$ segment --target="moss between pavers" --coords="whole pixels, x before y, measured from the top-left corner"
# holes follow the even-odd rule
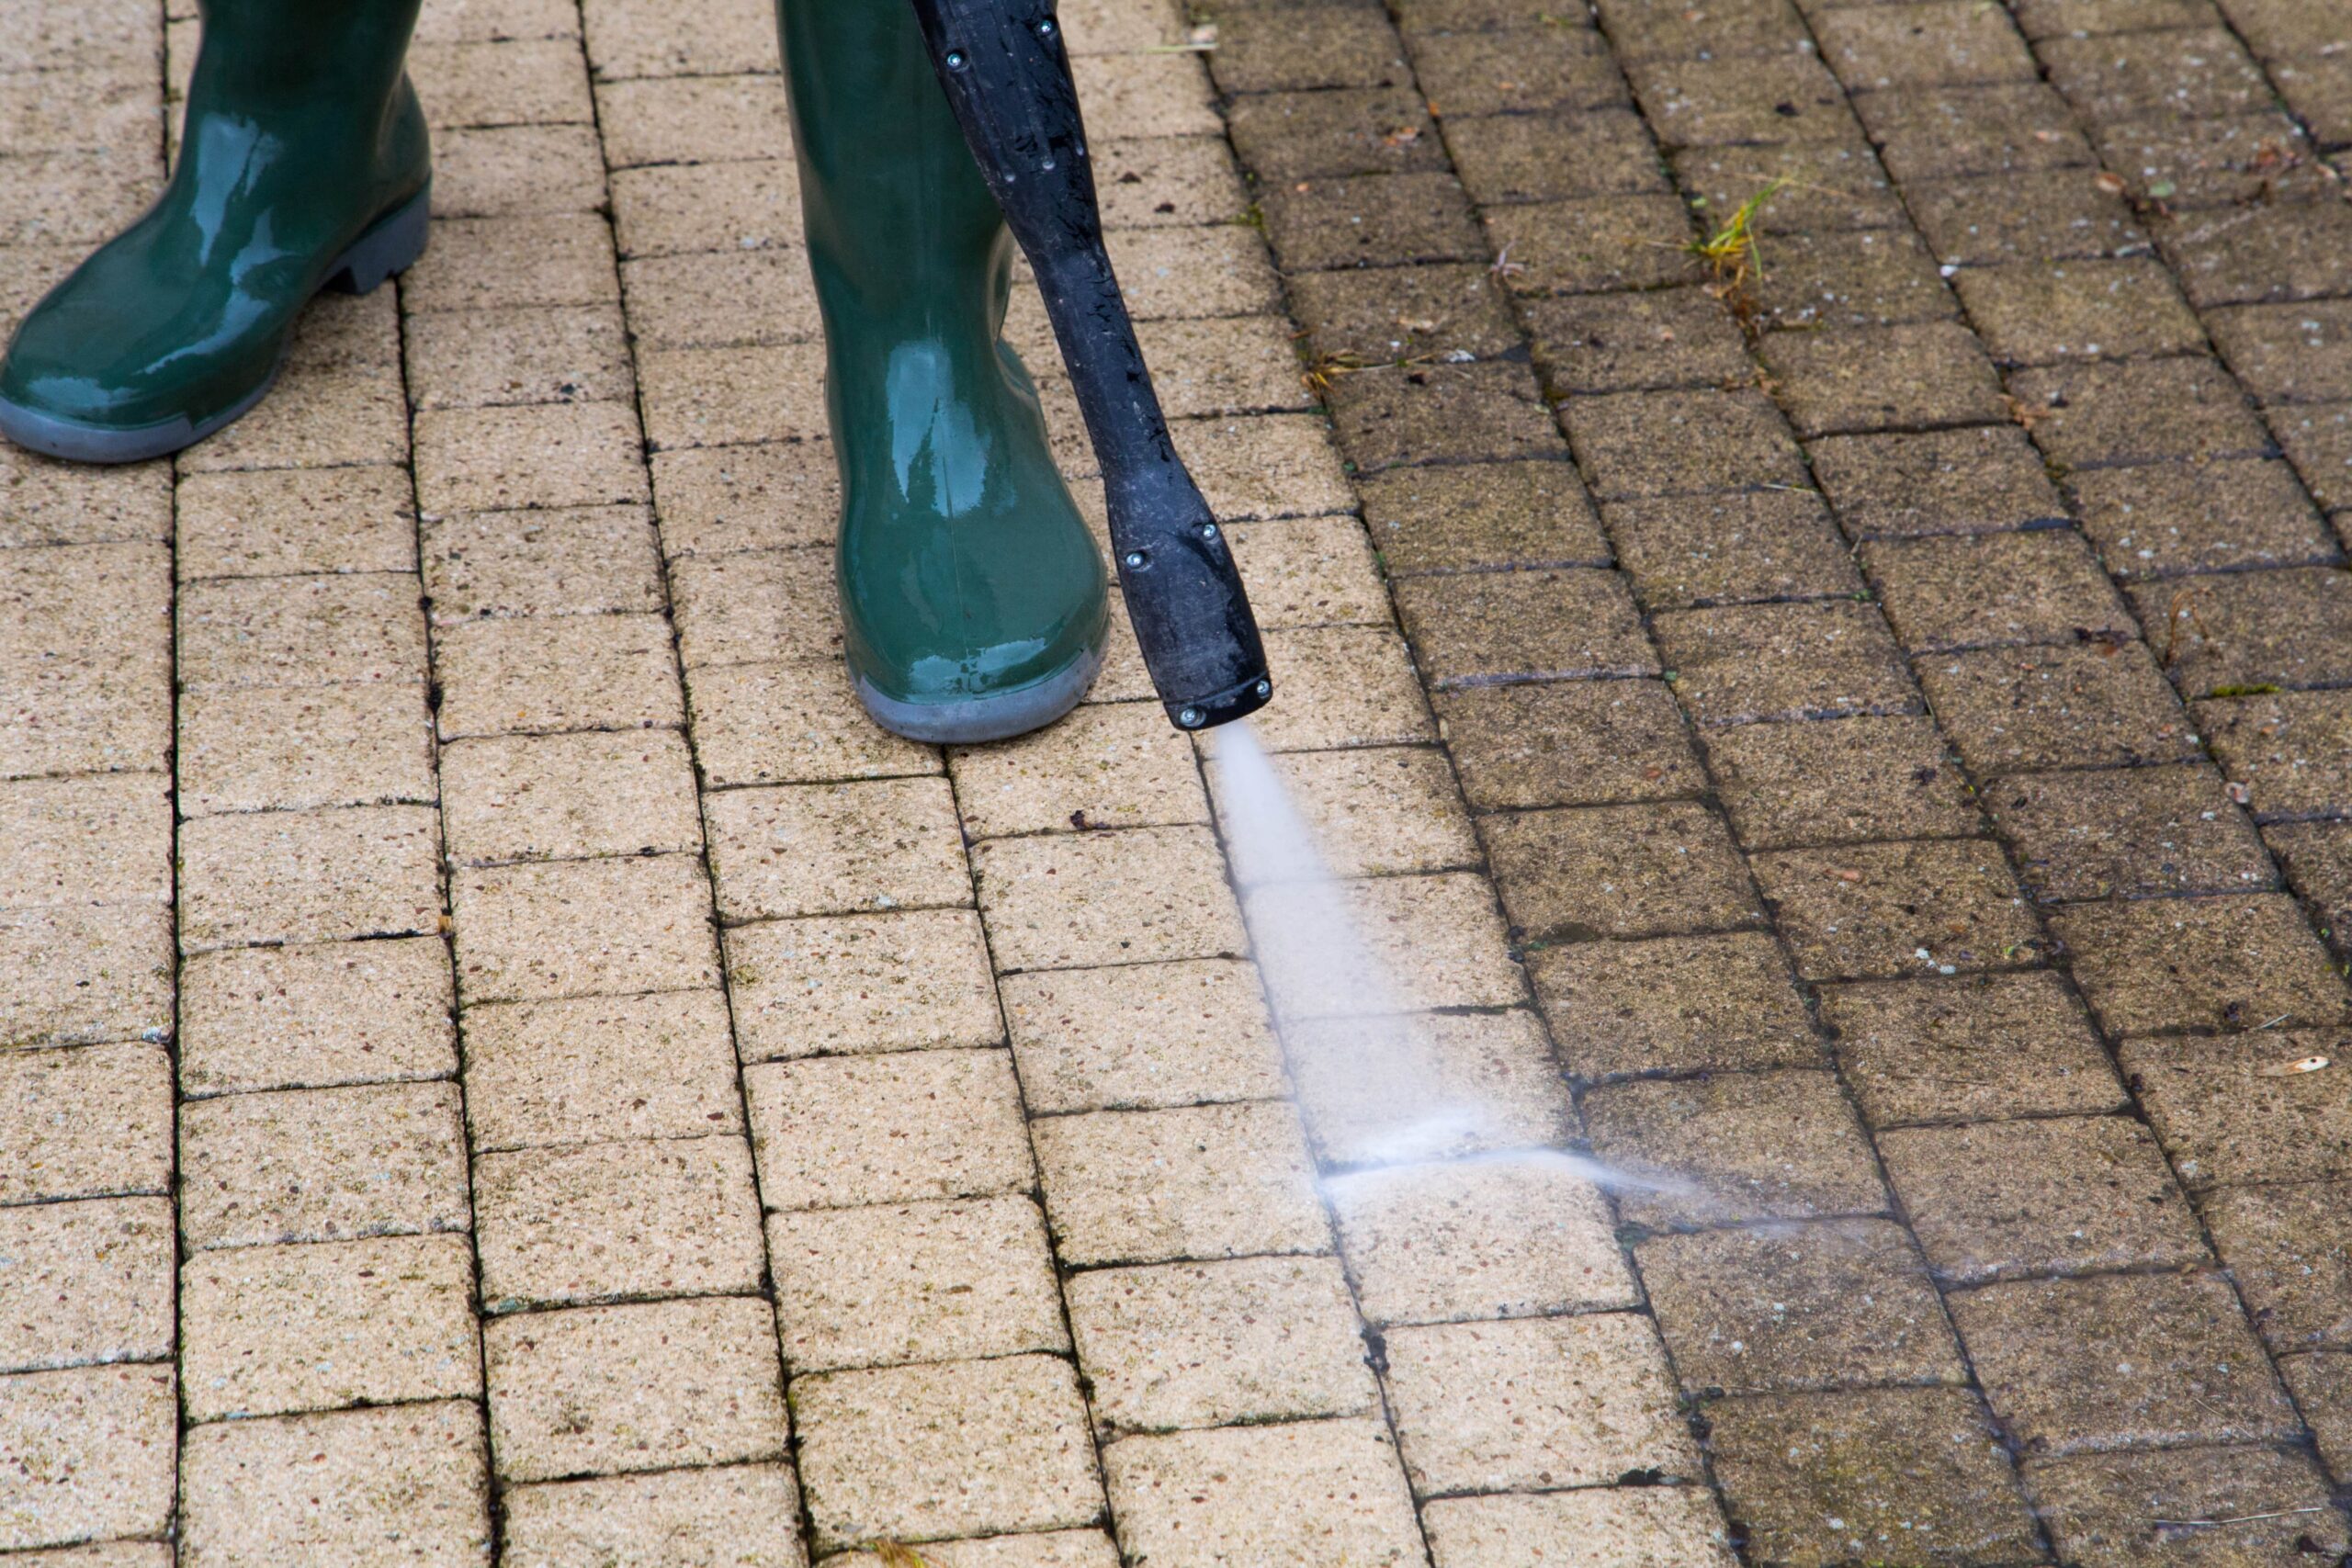
[[[2311,1348],[2352,1347],[2352,1185],[2339,1182],[2229,1187],[2208,1193],[2202,1208],[2217,1246],[2245,1298],[2256,1329],[2275,1353]]]
[[[1553,1028],[1556,1050],[1571,1077],[1595,1082],[1659,1072],[1826,1066],[1826,1061],[1787,964],[1771,937],[1760,931],[1638,941],[1577,942],[1531,948],[1528,963],[1539,1001]]]
[[[1490,268],[1475,263],[1300,274],[1291,281],[1292,306],[1318,362],[1334,367],[1497,356],[1519,347],[1521,340]]]
[[[1951,1312],[1993,1408],[2027,1451],[2053,1455],[2124,1446],[2285,1440],[2299,1426],[2228,1282],[2216,1274],[2122,1275],[1998,1283],[1950,1298]]]
[[[1672,147],[1853,140],[1859,129],[1838,82],[1812,53],[1793,50],[1762,56],[1640,61],[1626,67],[1635,92],[1660,142]]]
[[[1985,790],[1996,821],[2017,848],[2024,881],[2037,897],[2047,901],[2167,895],[2268,891],[2277,885],[2276,874],[2253,829],[2226,795],[2220,774],[2205,764],[2118,770],[2103,769],[2004,777]]]
[[[1826,842],[1972,835],[1982,831],[1982,821],[1946,741],[1928,716],[1863,716],[1830,725],[1802,721],[1724,727],[1702,732],[1719,795],[1744,846],[1753,851]]]
[[[1815,23],[1825,59],[1849,90],[1859,93],[1884,89],[2035,80],[2036,62],[2009,16],[1964,0],[1927,0],[1921,3],[1852,7],[1823,11]]]
[[[1245,6],[1231,8],[1217,20],[1216,48],[1208,61],[1219,88],[1227,94],[1292,92],[1328,88],[1395,86],[1409,79],[1403,43],[1379,7],[1358,3],[1285,6],[1272,12]]]
[[[2301,127],[2275,108],[2266,108],[2247,114],[2197,120],[2160,113],[2151,118],[2094,126],[2093,134],[2104,160],[2125,182],[2135,199],[2161,201],[2177,212],[2279,198],[2297,200],[2327,194],[2332,183]]]
[[[2352,508],[2352,404],[2272,409],[2266,417],[2287,457],[2314,500],[2332,513]]]
[[[1873,1214],[1884,1211],[1887,1199],[1867,1140],[1831,1074],[1813,1071],[1777,1071],[1677,1080],[1641,1079],[1589,1089],[1582,1104],[1595,1153],[1619,1169],[1663,1180],[1661,1190],[1620,1191],[1620,1213],[1632,1224],[1657,1228],[1722,1224],[1732,1221]]]
[[[1560,418],[1594,493],[1604,499],[1740,490],[1770,485],[1803,487],[1805,475],[1795,446],[1778,410],[1760,392],[1751,391],[1635,392],[1574,400],[1560,406]]]
[[[1689,212],[1678,197],[1655,194],[1609,196],[1494,208],[1487,213],[1487,223],[1497,250],[1500,274],[1516,294],[1574,293],[1657,288],[1690,280],[1698,272],[1687,247],[1692,236]]]
[[[2259,692],[2193,704],[2191,711],[2199,730],[2233,783],[2243,789],[2245,805],[2256,821],[2268,822],[2305,818],[2352,816],[2352,692]]]
[[[1650,681],[1605,681],[1470,686],[1435,698],[1439,719],[1464,793],[1474,805],[1485,808],[1610,804],[1693,796],[1705,785],[1675,704],[1661,682]]]
[[[1627,88],[1607,40],[1592,30],[1569,27],[1545,27],[1506,31],[1436,33],[1417,39],[1411,59],[1418,82],[1439,115],[1451,118],[1504,113],[1574,111],[1623,106],[1628,102]]]
[[[1643,607],[1657,610],[1779,599],[1854,594],[1863,586],[1849,550],[1818,495],[1804,491],[1769,490],[1714,496],[1610,502],[1603,516]]]
[[[2047,945],[1997,844],[1989,839],[1916,840],[1759,853],[1750,858],[1751,867],[1801,974],[1809,979],[1871,978],[2027,967],[2039,961]]]
[[[2260,685],[2334,685],[2352,679],[2352,578],[2338,569],[2312,567],[2258,572],[2218,574],[2131,585],[2127,592],[2159,660],[2180,689],[2192,695],[2217,694]]]
[[[1676,151],[1669,158],[1678,181],[1702,217],[1721,221],[1758,193],[1781,182],[1758,213],[1758,225],[1765,235],[1842,230],[1903,227],[1910,220],[1871,146],[1858,137],[1854,140],[1756,146],[1690,148]]]
[[[1702,11],[1631,0],[1599,0],[1598,10],[1615,51],[1623,60],[1691,59],[1712,54],[1722,59],[1770,54],[1801,48],[1804,36],[1804,22],[1786,0],[1746,0],[1741,4]]]
[[[1973,773],[1980,777],[2024,769],[2194,759],[2199,754],[2193,728],[2177,696],[2143,644],[2102,641],[2075,646],[1963,652],[1920,659],[1917,667],[1922,688]]]
[[[2020,0],[2015,9],[2018,26],[2028,38],[2038,41],[2068,35],[2098,36],[2109,33],[2219,25],[2220,17],[2211,0]]]
[[[2212,1261],[2187,1198],[2172,1176],[2157,1139],[2144,1123],[2124,1115],[2019,1120],[1965,1126],[1895,1129],[1880,1134],[1879,1148],[1932,1269],[1946,1282],[1966,1286],[2003,1279],[2136,1267],[2187,1267]]]
[[[1480,825],[1507,911],[1517,929],[1534,939],[1619,938],[1758,926],[1764,919],[1747,872],[1720,818],[1696,802],[1664,803],[1536,811],[1483,818]]]
[[[1331,376],[1327,382],[1327,395],[1340,448],[1360,472],[1431,462],[1538,458],[1556,455],[1562,443],[1529,367],[1514,360],[1475,364],[1387,367]]]
[[[1754,285],[1761,322],[1768,327],[1881,326],[1953,318],[1958,310],[1924,243],[1910,231],[1891,229],[1776,237],[1770,244],[1770,265]]]
[[[2163,247],[2190,300],[2200,308],[2222,304],[2301,299],[2341,292],[2345,285],[2345,257],[2352,249],[2352,206],[2337,198],[2201,212],[2169,229],[2162,238]]]
[[[2186,1549],[2214,1563],[2288,1562],[2315,1553],[2320,1560],[2352,1546],[2341,1512],[2329,1505],[2327,1484],[2307,1455],[2267,1448],[2237,1448],[2087,1457],[2029,1463],[2025,1479],[2066,1560],[2091,1568],[2120,1568],[2152,1553],[2181,1558]],[[2157,1519],[2184,1521],[2173,1528],[2156,1524]]]
[[[1875,606],[1850,600],[1729,606],[1660,614],[1653,625],[1664,658],[1675,669],[1678,695],[1698,723],[1708,726],[1866,713],[1917,712],[1919,700],[1900,656]]]
[[[1605,195],[1669,194],[1669,188],[1643,119],[1629,108],[1603,108],[1580,113],[1448,118],[1444,140],[1465,188],[1483,205]]]
[[[2352,827],[2335,821],[2274,825],[2262,830],[2265,842],[2279,859],[2290,886],[2313,907],[2322,932],[2341,953],[2352,942]]]
[[[2123,199],[2100,186],[2096,170],[2077,168],[2028,172],[1914,186],[1905,192],[1921,230],[1937,256],[1946,265],[1979,265],[2102,256],[2145,247],[2148,242]]]
[[[1438,688],[1494,680],[1658,674],[1657,656],[1641,627],[1638,612],[1622,580],[1612,572],[1586,569],[1493,573],[1455,573],[1408,580],[1396,588],[1401,620],[1427,680]]]

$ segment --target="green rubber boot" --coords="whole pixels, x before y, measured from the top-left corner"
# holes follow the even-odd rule
[[[977,742],[1014,736],[1051,722],[1080,702],[1100,666],[1108,626],[1104,566],[1052,458],[1033,383],[1001,334],[1013,246],[939,86],[907,0],[777,0],[810,258],[828,338],[828,407],[843,492],[837,565],[851,675],[864,706],[886,729],[928,742]]]
[[[0,366],[0,434],[43,454],[94,462],[129,462],[177,451],[228,423],[257,402],[272,382],[302,306],[326,286],[364,292],[414,262],[425,244],[430,166],[425,120],[401,69],[418,0],[202,0],[202,44],[190,85],[179,160],[160,199],[130,228],[94,254],[27,314]]]

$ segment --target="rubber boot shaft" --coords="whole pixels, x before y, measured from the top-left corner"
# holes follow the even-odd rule
[[[1032,381],[1001,335],[1014,254],[1001,218],[941,93],[905,0],[779,0],[778,10],[811,269],[827,332],[829,411],[843,493],[837,557],[848,663],[865,705],[889,728],[924,739],[981,739],[1035,727],[1076,702],[1099,662],[1107,627],[1107,588],[1102,561],[1054,462]]]
[[[159,200],[127,230],[91,256],[27,315],[0,369],[0,430],[43,449],[98,460],[129,460],[176,449],[233,418],[267,389],[304,303],[338,278],[363,288],[409,264],[423,245],[430,157],[424,115],[401,71],[418,0],[203,0],[201,49],[190,81],[177,162]]]

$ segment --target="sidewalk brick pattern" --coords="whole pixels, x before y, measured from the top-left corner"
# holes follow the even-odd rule
[[[272,400],[178,459],[104,472],[0,455],[0,1561],[86,1568],[383,1563],[885,1568],[910,1543],[935,1568],[1818,1564],[2333,1561],[2352,1473],[2352,1107],[2346,1078],[2352,386],[2339,342],[2352,281],[2352,38],[2294,0],[1600,1],[1069,0],[1114,249],[1177,426],[1250,578],[1282,697],[1258,726],[1417,1028],[1405,1032],[1290,962],[1319,906],[1232,843],[1218,747],[1168,729],[1125,631],[1089,704],[1016,745],[941,751],[874,730],[839,673],[820,342],[767,8],[630,0],[428,0],[413,65],[437,134],[433,250],[396,288],[314,306]],[[0,314],[13,317],[157,188],[197,38],[190,0],[0,1]],[[1408,1167],[1371,1167],[1379,1111],[1333,1053],[1356,1039],[1490,1099],[1496,1132]],[[1026,285],[1010,319],[1085,506],[1092,459]],[[1686,250],[1765,188],[1758,274],[1720,276]],[[1547,1149],[1672,1179],[1604,1192]]]

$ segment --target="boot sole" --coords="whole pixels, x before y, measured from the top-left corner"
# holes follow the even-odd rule
[[[0,434],[16,445],[54,457],[96,464],[126,464],[168,455],[196,444],[249,412],[272,389],[283,365],[283,355],[259,386],[232,407],[199,422],[181,416],[170,422],[129,429],[88,423],[28,409],[0,399]],[[364,295],[413,265],[424,253],[428,236],[430,184],[414,197],[376,221],[334,264],[319,288]]]
[[[1061,671],[1034,684],[998,695],[956,703],[918,704],[889,698],[853,671],[853,683],[861,705],[878,726],[903,738],[930,744],[977,744],[1010,739],[1042,728],[1063,716],[1082,700],[1102,668],[1106,651],[1100,646]]]

